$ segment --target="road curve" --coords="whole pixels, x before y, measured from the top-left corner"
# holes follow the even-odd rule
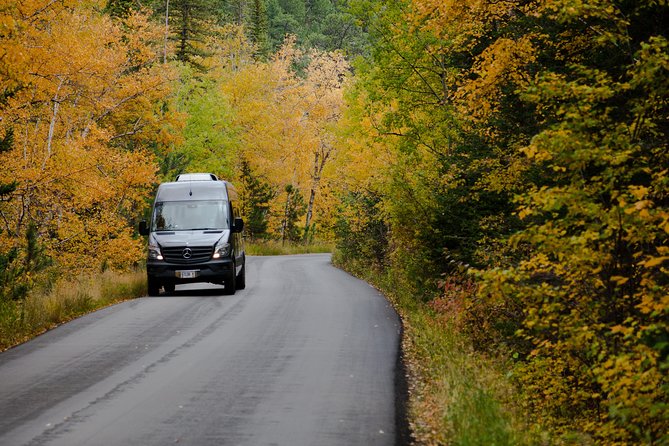
[[[221,296],[216,288],[208,284],[178,287],[174,295],[128,301],[80,318],[0,355],[0,445],[14,446],[25,445],[253,445],[390,445],[395,443],[395,373],[400,327],[398,317],[386,300],[372,287],[331,266],[329,254],[248,258],[247,288],[233,296]]]

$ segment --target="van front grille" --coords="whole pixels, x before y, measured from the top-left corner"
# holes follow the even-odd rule
[[[162,248],[161,250],[165,261],[172,263],[183,264],[201,263],[210,260],[213,253],[213,247],[209,246],[203,247],[187,246],[183,246],[177,247]]]

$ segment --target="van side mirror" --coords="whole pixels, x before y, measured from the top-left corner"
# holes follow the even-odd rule
[[[149,235],[149,231],[147,223],[145,220],[143,220],[139,222],[139,234],[145,236]]]
[[[240,233],[242,232],[244,227],[244,223],[243,219],[239,217],[235,217],[233,225],[232,232],[236,233]]]

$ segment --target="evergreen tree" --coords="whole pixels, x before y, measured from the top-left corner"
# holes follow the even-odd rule
[[[222,13],[225,21],[233,23],[237,25],[246,25],[250,16],[250,9],[251,7],[250,0],[227,0],[222,7]]]
[[[252,41],[257,45],[257,54],[262,57],[267,55],[270,49],[269,44],[269,22],[265,0],[253,0],[253,7],[251,15],[251,35]]]
[[[261,179],[255,176],[247,160],[242,160],[241,164],[239,182],[242,205],[242,213],[245,218],[245,231],[251,239],[263,238],[267,238],[268,221],[270,202],[276,195],[274,191],[270,185]]]
[[[282,44],[287,34],[292,34],[297,36],[299,44],[304,47],[331,51],[341,49],[352,55],[364,54],[367,46],[367,37],[364,31],[356,25],[356,20],[350,12],[348,1],[318,0],[267,0],[267,14],[269,22],[269,39],[271,48],[277,48]]]
[[[297,222],[305,212],[305,204],[304,199],[298,188],[297,188],[290,184],[285,187],[286,197],[286,201],[285,205],[281,231],[283,244],[287,240],[293,242],[299,242],[302,238],[302,232],[300,227],[298,227]]]
[[[200,70],[205,69],[198,60],[207,55],[204,41],[210,29],[212,24],[216,23],[217,19],[221,14],[212,0],[160,0],[153,5],[157,15],[167,19],[170,40],[176,42],[175,59],[187,63]]]
[[[278,4],[284,12],[290,15],[299,23],[304,26],[306,19],[306,0],[278,0]]]
[[[44,270],[52,264],[52,260],[46,254],[44,248],[39,242],[39,238],[37,226],[33,223],[30,223],[27,229],[23,246],[17,247],[13,247],[8,251],[4,253],[0,253],[0,301],[5,300],[20,300],[25,298],[33,283],[35,273],[37,273]]]
[[[135,0],[109,0],[105,9],[107,13],[113,17],[127,17],[130,10],[134,8],[136,10],[141,8],[141,4],[140,4]]]
[[[14,131],[11,127],[6,130],[4,137],[0,137],[0,154],[10,151],[14,143]],[[14,181],[8,183],[4,183],[0,182],[0,201],[6,200],[5,195],[8,195],[15,191],[18,185],[18,182],[14,180]]]

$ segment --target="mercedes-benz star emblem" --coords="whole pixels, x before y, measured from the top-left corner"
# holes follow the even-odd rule
[[[182,251],[182,255],[184,259],[190,259],[192,256],[192,251],[190,248],[186,248]]]

